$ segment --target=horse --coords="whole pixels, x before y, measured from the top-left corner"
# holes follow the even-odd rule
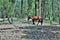
[[[30,18],[31,19],[32,19],[33,24],[36,24],[33,22],[38,20],[37,26],[38,25],[40,21],[42,26],[43,22],[43,18],[40,16],[28,16],[28,22]]]

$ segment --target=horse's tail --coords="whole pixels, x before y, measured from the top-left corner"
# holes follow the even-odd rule
[[[41,18],[41,26],[43,23],[43,18]]]

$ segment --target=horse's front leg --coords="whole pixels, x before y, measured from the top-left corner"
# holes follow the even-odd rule
[[[33,24],[35,24],[34,21],[35,20],[32,20]]]
[[[37,25],[38,25],[40,21],[39,19]]]

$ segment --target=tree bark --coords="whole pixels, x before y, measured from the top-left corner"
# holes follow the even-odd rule
[[[39,0],[39,4],[38,2],[39,8],[38,6],[39,11],[38,12],[40,17],[41,15],[41,0]]]
[[[30,15],[30,11],[31,5],[31,0],[28,0],[28,11],[27,9],[28,13],[28,17]]]
[[[22,15],[23,13],[23,0],[21,0],[21,18],[24,16]]]
[[[14,14],[13,16],[14,13],[15,5],[16,0],[9,0],[12,4],[13,10],[12,15],[9,15],[8,16],[8,20],[11,25],[13,22],[13,18]],[[9,16],[10,16],[11,19],[9,21]]]
[[[60,13],[59,15],[59,26],[60,24]]]
[[[35,17],[37,14],[37,7],[36,0],[35,1]]]
[[[9,3],[10,1],[13,5],[15,2],[15,0],[9,0]]]

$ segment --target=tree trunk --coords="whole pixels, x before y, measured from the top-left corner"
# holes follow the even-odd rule
[[[15,0],[9,0],[9,3],[10,1],[13,5],[15,2]]]
[[[38,16],[41,16],[41,1],[43,0],[38,0]]]
[[[59,15],[59,26],[60,24],[60,13]]]
[[[13,16],[15,7],[15,1],[17,0],[8,0],[12,3],[13,11],[11,17],[9,14],[8,16],[8,20],[11,25],[13,22],[13,18],[14,14]],[[9,15],[11,19],[9,21]]]
[[[2,13],[3,23],[4,21],[4,16],[3,9],[1,13]]]
[[[35,17],[37,14],[37,7],[36,0],[35,1]]]
[[[45,0],[42,0],[42,5],[41,3],[42,6],[41,11],[42,9],[41,14],[41,16],[44,20],[44,13],[45,9],[44,11],[45,7]]]
[[[21,18],[24,16],[22,15],[23,13],[23,0],[21,0]]]
[[[2,11],[2,17],[4,22],[5,15],[4,11],[6,10],[5,2],[3,2],[3,7],[1,13]]]
[[[28,17],[30,15],[30,11],[31,5],[31,0],[28,0],[28,11],[27,9],[28,13]]]
[[[59,14],[59,25],[60,25],[60,14]],[[58,12],[60,10],[60,8],[58,7]],[[59,12],[60,13],[60,12]]]

